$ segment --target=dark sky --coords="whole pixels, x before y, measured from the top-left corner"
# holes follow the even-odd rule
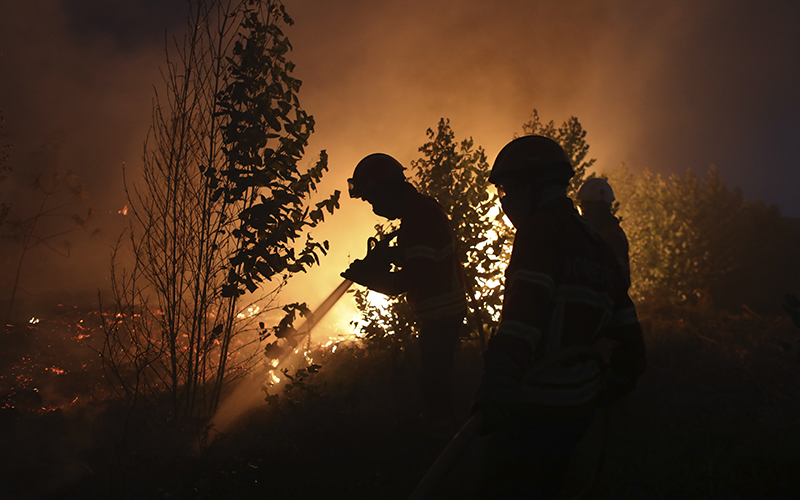
[[[688,167],[702,174],[712,163],[731,187],[741,187],[746,197],[778,204],[786,215],[800,217],[800,29],[800,2],[725,0],[646,2],[639,0],[424,0],[287,0],[286,7],[297,23],[286,31],[295,48],[291,57],[304,84],[300,95],[303,106],[316,117],[317,131],[310,146],[309,161],[320,148],[329,152],[331,171],[320,191],[341,190],[355,163],[369,152],[384,151],[405,163],[417,157],[425,130],[447,116],[458,138],[469,136],[485,148],[491,161],[536,107],[542,119],[560,122],[573,115],[581,120],[599,169],[611,169],[623,162],[632,170],[683,174]],[[151,100],[163,61],[164,29],[179,30],[184,19],[185,0],[40,0],[35,2],[7,1],[0,4],[0,102],[13,146],[12,165],[17,172],[34,172],[46,163],[75,171],[87,182],[102,234],[77,246],[66,272],[77,286],[92,288],[107,269],[106,255],[122,224],[122,163],[136,171],[150,119]],[[305,278],[321,284],[319,295],[334,285],[349,256],[360,257],[375,218],[364,205],[347,201],[319,236],[330,239],[334,250],[322,271]],[[5,198],[16,185],[10,182],[0,188]]]

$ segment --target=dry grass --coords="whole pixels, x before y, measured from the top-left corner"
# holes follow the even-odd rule
[[[424,430],[417,417],[422,407],[417,388],[418,368],[414,352],[393,359],[389,354],[350,345],[321,360],[322,370],[283,398],[250,413],[237,429],[215,441],[198,455],[189,451],[202,426],[156,425],[134,413],[129,421],[127,409],[109,406],[57,412],[5,415],[5,435],[19,434],[13,445],[28,450],[6,460],[17,476],[3,475],[3,498],[138,498],[405,499],[449,437]],[[797,361],[800,335],[786,319],[728,315],[670,308],[639,307],[649,348],[649,367],[634,394],[610,410],[607,453],[598,484],[586,498],[608,499],[737,498],[800,498],[800,365]],[[478,346],[464,343],[457,356],[456,392],[463,419],[482,370]],[[469,498],[478,468],[473,448],[449,475],[438,494],[440,498]],[[25,480],[49,476],[56,477],[47,488],[31,489]]]

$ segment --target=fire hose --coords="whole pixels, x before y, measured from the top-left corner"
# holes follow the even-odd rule
[[[456,460],[478,434],[482,426],[483,417],[482,411],[475,412],[453,437],[428,470],[407,500],[424,500],[429,498],[433,489],[444,477]],[[559,354],[542,360],[532,367],[527,376],[534,376],[548,369],[574,358],[590,355],[599,354],[593,346],[576,346],[562,350]],[[598,409],[602,423],[600,430],[600,452],[585,486],[568,500],[579,500],[595,485],[604,457],[604,451],[607,432],[608,414],[602,409]]]
[[[306,320],[296,331],[293,336],[293,340],[297,343],[310,334],[313,329],[332,308],[344,295],[355,281],[348,278],[346,270],[342,275],[345,279],[339,284],[319,306],[306,316]],[[384,236],[380,241],[374,237],[367,238],[367,259],[373,251],[380,246],[388,246],[389,242],[399,231],[395,231]]]
[[[328,296],[319,306],[310,313],[306,315],[304,323],[291,334],[291,341],[292,349],[279,355],[278,362],[274,365],[265,363],[249,377],[238,385],[234,390],[219,406],[209,422],[217,432],[214,436],[227,430],[239,417],[242,413],[242,408],[248,408],[262,401],[258,396],[264,378],[268,372],[276,370],[280,371],[282,367],[291,361],[294,349],[302,340],[306,338],[333,307],[344,295],[354,282],[346,277]],[[375,238],[369,238],[367,245],[367,257],[379,246],[388,245],[389,241],[397,232],[386,235],[380,242]],[[213,435],[210,439],[214,439]]]

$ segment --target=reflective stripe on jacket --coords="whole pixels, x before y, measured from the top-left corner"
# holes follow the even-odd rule
[[[609,367],[612,372],[635,380],[644,370],[645,363],[643,339],[634,306],[627,293],[627,282],[618,262],[609,247],[577,212],[567,197],[543,206],[517,229],[511,260],[507,269],[502,319],[492,343],[506,347],[513,345],[521,346],[521,352],[516,352],[516,359],[528,364],[557,354],[564,348],[580,345],[592,345],[601,335],[616,340],[619,344],[612,353]],[[600,381],[599,365],[588,361],[577,365],[555,369],[525,388],[523,399],[539,404],[556,406],[581,405],[598,394]]]
[[[419,321],[433,321],[465,315],[467,305],[463,269],[454,251],[454,239],[448,218],[440,206],[433,198],[417,193],[410,193],[402,219],[397,244],[402,260],[398,278],[403,289],[407,291],[407,299]]]

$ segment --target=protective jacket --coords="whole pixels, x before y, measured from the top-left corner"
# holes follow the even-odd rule
[[[568,198],[564,197],[540,207],[532,216],[518,225],[511,259],[507,270],[502,318],[496,334],[490,341],[488,350],[504,349],[524,367],[571,346],[590,345],[603,335],[616,341],[609,363],[610,376],[633,383],[645,370],[645,352],[642,334],[633,303],[627,293],[627,285],[620,266],[610,248],[577,212]],[[547,406],[579,406],[596,402],[600,381],[597,372],[597,363],[587,362],[551,371],[533,380],[526,381],[522,396],[524,401]]]
[[[447,216],[439,204],[432,198],[411,190],[404,201],[404,211],[397,240],[397,251],[400,258],[396,263],[401,269],[396,273],[395,282],[396,287],[407,292],[406,298],[419,321],[424,322],[437,321],[457,316],[464,317],[467,305],[463,269],[454,249],[454,239]]]
[[[621,268],[629,286],[630,284],[629,243],[626,234],[620,226],[619,221],[614,215],[609,212],[593,213],[595,212],[587,212],[583,216],[595,230],[611,248]]]

